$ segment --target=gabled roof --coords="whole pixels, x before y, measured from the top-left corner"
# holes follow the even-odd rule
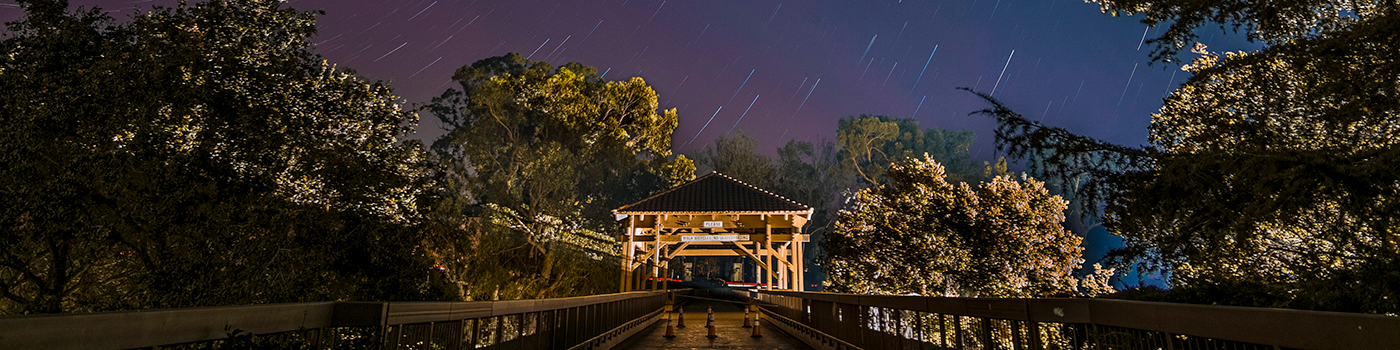
[[[716,172],[712,172],[696,179],[640,201],[615,209],[614,213],[622,214],[669,213],[778,213],[783,214],[810,213],[812,208]]]

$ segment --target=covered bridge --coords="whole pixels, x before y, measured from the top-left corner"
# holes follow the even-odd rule
[[[801,230],[813,214],[813,208],[761,189],[717,172],[713,172],[653,196],[614,210],[617,220],[628,220],[622,240],[624,244],[620,292],[646,288],[649,279],[655,289],[656,278],[663,275],[672,259],[683,256],[743,256],[755,262],[758,285],[778,289],[801,290],[803,283],[803,247],[810,237]]]

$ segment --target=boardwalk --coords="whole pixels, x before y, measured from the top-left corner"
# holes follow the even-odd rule
[[[675,338],[669,339],[662,337],[665,333],[665,321],[659,322],[640,332],[631,338],[619,344],[618,349],[812,349],[805,344],[766,324],[762,328],[762,338],[751,338],[751,328],[742,328],[743,320],[743,308],[733,303],[696,300],[685,306],[686,328],[675,328]],[[713,307],[715,312],[715,321],[718,338],[708,340],[705,325],[707,307]]]

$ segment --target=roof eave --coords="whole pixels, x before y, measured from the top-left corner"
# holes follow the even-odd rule
[[[619,215],[793,215],[804,214],[809,216],[813,213],[814,209],[809,209],[805,210],[777,211],[641,211],[619,210],[612,210],[613,213]]]

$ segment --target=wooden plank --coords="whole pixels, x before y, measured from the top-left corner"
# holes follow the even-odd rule
[[[352,327],[381,326],[387,311],[387,303],[383,302],[336,302],[333,308],[333,317],[331,322],[331,326],[336,327]]]
[[[967,303],[960,298],[934,297],[930,297],[926,302],[926,307],[925,311],[933,313],[937,313],[951,315],[967,315]]]
[[[390,325],[448,321],[461,319],[491,316],[492,302],[391,302],[388,307],[388,312],[386,316],[386,324]]]
[[[542,311],[539,300],[511,300],[507,301],[498,301],[492,302],[491,315],[495,316],[510,315]]]
[[[967,316],[997,319],[1022,320],[1029,320],[1027,304],[1025,299],[970,298],[965,298]]]
[[[0,317],[0,349],[125,349],[184,343],[227,338],[229,332],[236,329],[256,333],[272,333],[325,327],[331,325],[335,302],[284,304],[116,312]]]
[[[1031,299],[1027,301],[1028,307],[1028,313],[1032,321],[1041,322],[1068,323],[1088,323],[1092,322],[1089,304],[1090,299],[1047,298],[1045,299]]]
[[[1400,343],[1400,318],[1364,314],[1275,309],[1156,303],[1151,304],[1156,304],[1160,331],[1271,345],[1290,348],[1319,349],[1370,349],[1393,348]],[[1096,321],[1101,316],[1097,311],[1112,312],[1129,303],[1145,303],[1114,300],[1095,300],[1091,307],[1095,312],[1094,317]]]
[[[862,306],[868,306],[906,310],[923,311],[926,305],[925,298],[917,296],[861,296],[859,300]]]

